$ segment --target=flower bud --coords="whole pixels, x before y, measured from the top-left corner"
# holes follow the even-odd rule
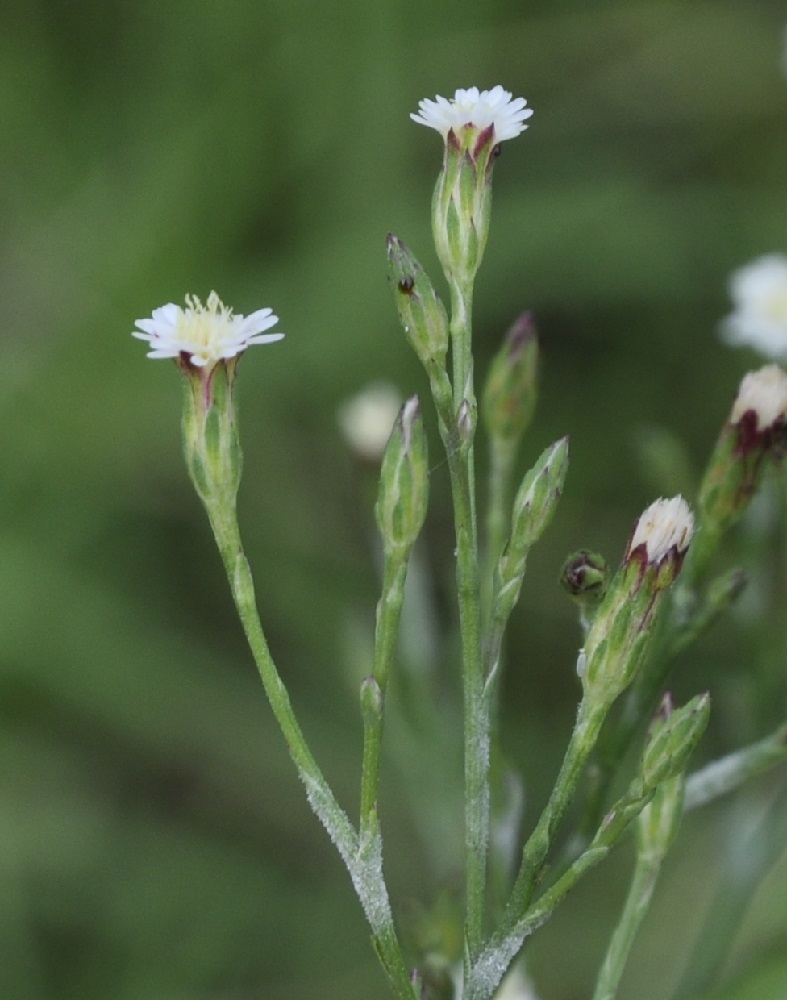
[[[387,239],[389,281],[393,290],[399,315],[406,334],[420,361],[427,367],[434,363],[444,368],[449,339],[449,326],[446,311],[427,274],[403,242],[390,233]]]
[[[396,421],[383,458],[378,496],[375,512],[386,553],[407,556],[419,533],[425,518],[428,500],[428,468],[426,439],[418,399],[414,395],[402,407]]]
[[[608,592],[597,611],[587,636],[585,646],[586,666],[582,678],[585,694],[608,707],[630,683],[642,662],[655,617],[662,604],[664,594],[678,574],[693,533],[693,516],[684,499],[678,496],[669,500],[661,499],[650,505],[636,523],[622,565],[610,583]]]
[[[536,405],[537,389],[538,340],[531,313],[527,312],[521,315],[507,333],[504,343],[492,362],[482,397],[483,416],[490,437],[511,448],[516,446],[530,422]]]
[[[600,554],[585,550],[579,550],[568,557],[561,568],[560,583],[578,607],[583,624],[588,626],[606,593],[609,580],[609,573],[606,561]]]
[[[545,530],[553,516],[562,491],[568,467],[568,437],[564,437],[546,449],[535,464],[526,474],[514,501],[510,537],[498,564],[497,573],[498,604],[503,615],[507,616],[516,602],[526,566],[529,550]]]
[[[711,457],[702,482],[698,501],[702,530],[698,538],[699,545],[691,560],[695,574],[704,567],[715,549],[721,536],[739,520],[757,489],[768,457],[780,458],[783,453],[784,432],[787,421],[787,375],[777,364],[770,364],[755,372],[748,373],[741,381],[737,397]]]
[[[643,755],[640,773],[645,789],[651,789],[681,774],[685,770],[689,757],[698,743],[707,725],[710,713],[710,696],[706,693],[696,696],[681,708],[673,709],[670,694],[665,694],[650,730]]]

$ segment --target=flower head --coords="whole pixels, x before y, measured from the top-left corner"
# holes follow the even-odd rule
[[[777,424],[783,424],[787,415],[787,375],[777,364],[770,364],[755,372],[750,372],[743,377],[730,417],[730,423],[738,424],[748,412],[753,412],[756,432],[773,429]]]
[[[780,254],[772,254],[761,257],[733,273],[730,283],[730,290],[735,310],[721,323],[720,334],[729,345],[749,345],[766,357],[774,359],[787,356],[787,256]]]
[[[477,87],[457,90],[453,98],[449,100],[438,95],[434,100],[424,99],[419,102],[419,113],[409,115],[413,121],[439,131],[445,139],[451,130],[455,132],[466,126],[481,130],[493,125],[495,143],[516,137],[528,127],[523,122],[533,114],[532,109],[526,108],[527,101],[523,98],[512,99],[512,94],[499,85],[489,90],[479,91]]]
[[[628,549],[629,558],[641,545],[644,549],[647,563],[653,565],[660,563],[673,549],[679,556],[687,549],[694,530],[694,520],[691,510],[681,495],[668,499],[657,499],[641,515],[635,527]]]
[[[148,341],[151,348],[147,356],[153,358],[177,358],[185,354],[190,363],[197,367],[213,367],[217,362],[235,357],[252,344],[270,343],[282,339],[283,333],[263,333],[278,322],[278,317],[268,308],[258,310],[248,316],[236,315],[223,304],[215,292],[211,292],[204,306],[196,296],[186,296],[186,308],[169,303],[154,310],[151,318],[137,320],[132,336]]]

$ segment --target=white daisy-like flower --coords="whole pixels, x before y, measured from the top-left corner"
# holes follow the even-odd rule
[[[453,98],[449,100],[438,95],[434,100],[424,99],[419,102],[419,113],[409,115],[413,121],[439,131],[444,139],[452,129],[456,131],[467,125],[481,130],[494,125],[494,141],[499,142],[516,137],[528,127],[524,123],[533,113],[532,109],[526,107],[527,101],[523,98],[512,99],[512,94],[499,85],[489,90],[479,91],[477,87],[457,90]]]
[[[215,292],[211,292],[204,306],[196,296],[186,296],[186,308],[169,303],[154,310],[151,318],[137,320],[132,335],[142,340],[148,340],[151,349],[146,356],[153,358],[176,358],[183,354],[188,356],[192,364],[198,367],[212,366],[221,360],[233,358],[252,345],[275,342],[283,338],[283,333],[263,333],[278,322],[278,317],[268,308],[258,310],[248,316],[237,315],[223,304]]]
[[[346,440],[354,452],[366,461],[380,461],[402,404],[401,394],[392,384],[385,382],[378,382],[369,385],[355,396],[343,403],[339,411],[338,419]]]
[[[734,272],[730,281],[730,291],[734,307],[733,312],[723,320],[720,329],[721,336],[729,344],[750,346],[768,358],[776,359],[787,357],[787,256],[780,254],[771,254],[759,258]]]
[[[687,549],[694,531],[694,518],[689,506],[681,495],[668,499],[660,498],[652,503],[639,518],[629,545],[629,554],[644,544],[648,564],[658,564],[674,547],[679,554]]]
[[[758,431],[773,427],[779,419],[784,419],[787,414],[787,375],[777,364],[770,364],[755,372],[751,372],[744,376],[740,384],[739,389],[730,417],[730,422],[734,424],[739,422],[747,411],[753,411],[756,416]]]

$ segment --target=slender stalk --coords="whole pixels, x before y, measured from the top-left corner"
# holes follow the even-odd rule
[[[558,776],[549,800],[540,817],[536,827],[524,847],[522,861],[504,917],[504,924],[514,924],[527,909],[557,828],[573,798],[581,773],[596,742],[606,711],[588,709],[588,704],[584,699],[580,704],[577,720]]]
[[[382,871],[379,831],[376,824],[368,824],[360,838],[340,806],[309,749],[295,716],[288,696],[271,656],[258,615],[251,571],[243,550],[235,511],[228,512],[225,505],[205,505],[227,573],[236,607],[272,710],[285,738],[290,754],[305,785],[309,804],[324,825],[344,861],[371,928],[374,945],[396,1000],[413,1000],[415,996],[396,932]]]
[[[787,722],[761,740],[710,763],[689,776],[686,783],[685,806],[686,811],[702,806],[736,789],[749,779],[784,761],[787,756]]]
[[[483,620],[487,628],[491,612],[495,569],[505,543],[510,521],[512,477],[515,463],[516,448],[492,435],[490,441],[488,507],[486,517],[486,549],[482,582],[482,602]]]
[[[474,460],[472,441],[476,416],[471,343],[472,281],[461,283],[451,279],[451,334],[453,373],[453,400],[456,419],[465,411],[470,422],[468,437],[460,431],[454,448],[447,441],[456,535],[456,568],[462,655],[464,715],[465,851],[466,857],[466,937],[470,959],[480,950],[484,932],[486,905],[487,856],[489,833],[489,727],[488,703],[485,697],[481,644],[480,573],[478,555]]]
[[[598,978],[593,1000],[613,1000],[616,995],[633,942],[644,917],[648,910],[661,867],[662,857],[639,855],[636,864],[623,912],[612,938]]]
[[[383,731],[384,708],[389,670],[393,658],[402,609],[407,568],[407,561],[397,555],[387,555],[385,561],[382,592],[377,608],[374,659],[372,679],[376,685],[380,700],[379,711],[364,713],[364,740],[361,787],[360,827],[363,832],[376,815],[380,766],[380,754]]]

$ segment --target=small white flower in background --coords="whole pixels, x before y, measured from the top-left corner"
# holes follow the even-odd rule
[[[419,113],[409,115],[413,121],[439,131],[444,139],[451,130],[457,131],[465,126],[471,126],[480,130],[494,125],[494,141],[499,142],[516,137],[529,126],[523,123],[533,114],[532,109],[526,108],[527,101],[523,98],[512,99],[512,94],[499,85],[489,90],[479,91],[477,87],[457,90],[453,98],[449,100],[438,95],[434,100],[424,99],[419,102]]]
[[[380,462],[402,404],[401,394],[391,383],[378,382],[371,384],[341,405],[338,415],[339,424],[349,446],[360,458],[373,462]]]
[[[657,499],[641,515],[635,528],[628,550],[630,556],[641,544],[645,546],[647,562],[654,565],[660,562],[673,548],[680,554],[687,549],[694,530],[694,520],[691,510],[681,495],[668,499]]]
[[[730,289],[734,310],[721,324],[720,335],[728,344],[750,346],[766,357],[776,359],[787,356],[787,256],[780,254],[771,254],[759,258],[734,272],[730,281]]]
[[[223,304],[215,292],[211,292],[204,306],[196,296],[186,296],[186,308],[169,303],[154,310],[151,318],[137,320],[133,336],[148,341],[151,348],[147,356],[153,358],[176,358],[186,354],[193,366],[206,367],[237,356],[251,345],[269,343],[283,339],[283,333],[263,333],[278,322],[278,317],[268,308],[258,310],[248,316],[237,315]]]
[[[780,420],[784,420],[787,415],[787,375],[777,364],[770,364],[755,372],[751,372],[743,377],[730,417],[730,423],[738,423],[749,410],[756,415],[756,431],[772,428]]]

